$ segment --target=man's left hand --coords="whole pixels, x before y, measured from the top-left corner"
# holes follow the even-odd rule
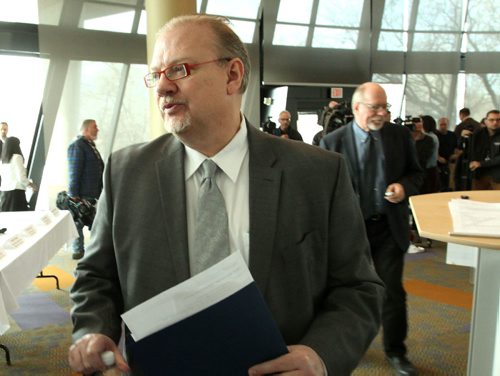
[[[388,185],[386,189],[386,193],[387,193],[384,198],[388,201],[392,203],[398,203],[404,200],[406,196],[405,195],[405,191],[403,186],[399,183],[394,183],[389,185]]]
[[[471,171],[473,171],[480,167],[481,167],[481,163],[478,161],[472,161],[469,163],[469,167]]]
[[[322,376],[326,375],[326,370],[323,361],[313,349],[307,346],[301,345],[295,345],[291,346],[288,346],[289,353],[275,359],[254,366],[249,369],[248,374],[251,376],[257,376],[275,374],[285,375]]]

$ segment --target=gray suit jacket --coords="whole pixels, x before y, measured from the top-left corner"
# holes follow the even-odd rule
[[[250,190],[250,239],[249,268],[288,344],[304,344],[312,347],[321,356],[332,375],[349,375],[378,331],[383,290],[382,285],[372,266],[362,218],[350,182],[345,162],[340,156],[303,143],[274,137],[248,126]],[[111,155],[106,167],[103,190],[86,255],[77,266],[77,280],[72,289],[74,333],[75,340],[87,333],[103,333],[117,341],[121,332],[119,315],[155,295],[189,278],[184,171],[184,147],[173,135],[164,135],[149,143],[132,146]]]

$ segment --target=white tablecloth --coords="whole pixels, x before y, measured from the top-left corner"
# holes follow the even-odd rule
[[[7,228],[7,233],[0,235],[0,335],[5,333],[10,328],[8,313],[19,307],[16,298],[33,280],[65,243],[69,242],[78,236],[76,228],[69,211],[60,211],[56,209],[51,211],[4,212],[0,212],[0,228]]]

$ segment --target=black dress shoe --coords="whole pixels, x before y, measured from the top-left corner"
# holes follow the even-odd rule
[[[411,362],[404,356],[396,355],[391,356],[387,356],[387,359],[395,371],[395,375],[414,376],[418,375],[417,371]]]

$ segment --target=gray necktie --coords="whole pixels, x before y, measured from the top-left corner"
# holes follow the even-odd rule
[[[198,198],[198,211],[196,219],[194,244],[190,253],[190,268],[192,276],[206,269],[229,255],[229,244],[228,219],[224,199],[215,181],[215,177],[218,167],[212,160],[206,159],[201,166],[203,175]]]

